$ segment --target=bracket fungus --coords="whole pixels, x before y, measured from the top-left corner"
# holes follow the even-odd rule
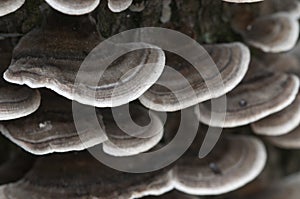
[[[260,49],[265,52],[271,52],[275,53],[280,52],[291,50],[295,46],[299,36],[299,24],[296,18],[291,15],[287,13],[275,13],[275,14],[264,16],[259,17],[249,24],[246,30],[242,34],[246,42],[255,47]]]
[[[169,112],[176,111],[189,107],[210,99],[219,97],[230,91],[238,85],[238,84],[246,74],[250,60],[250,53],[248,48],[242,44],[237,42],[235,43],[223,44],[207,45],[203,46],[208,53],[208,55],[201,55],[203,58],[197,66],[193,66],[184,59],[167,52],[167,65],[171,69],[165,68],[158,82],[163,82],[164,86],[156,84],[154,85],[142,95],[139,99],[144,106],[157,111],[165,111]],[[217,70],[210,64],[214,64],[215,61]],[[223,81],[223,84],[218,83],[221,77]],[[210,88],[206,86],[210,84]]]
[[[225,122],[217,120],[219,119],[210,120],[211,113],[210,102],[205,102],[201,104],[199,109],[195,109],[198,119],[204,123],[212,126],[229,128],[232,127],[236,127],[246,125],[257,121],[282,110],[291,104],[295,100],[299,87],[299,78],[292,74],[277,73],[266,68],[257,60],[253,59],[250,65],[249,70],[242,82],[237,87],[227,94],[227,104]]]
[[[263,2],[262,2],[259,7],[259,13],[261,16],[265,15],[269,15],[278,12],[283,12],[295,17],[295,18],[299,18],[300,16],[300,2],[297,0],[284,0],[286,1],[278,0],[267,0]]]
[[[56,10],[61,12],[65,14],[72,15],[83,15],[91,12],[99,5],[100,1],[101,0],[71,0],[73,1],[67,0],[45,0],[50,6]]]
[[[126,198],[130,199],[134,198],[138,198],[149,195],[155,195],[162,194],[170,190],[170,175],[167,169],[155,172],[142,174],[135,174],[120,172],[103,165],[86,152],[81,152],[75,154],[75,153],[59,155],[52,155],[39,158],[32,169],[28,172],[24,178],[14,183],[4,185],[0,187],[0,198],[5,199],[13,198],[18,199],[25,198],[38,199],[42,198],[46,199],[57,198],[72,199],[95,198],[107,198]]]
[[[81,75],[90,78],[86,78],[81,82],[76,84],[77,73],[87,55],[101,40],[95,26],[87,16],[75,17],[61,15],[53,12],[47,19],[43,27],[39,28],[33,30],[23,37],[15,48],[13,53],[12,62],[8,70],[4,73],[4,77],[7,81],[18,84],[25,84],[33,88],[42,87],[50,88],[59,94],[65,97],[83,104],[99,107],[105,107],[120,106],[136,99],[155,83],[163,71],[165,60],[164,52],[160,49],[156,48],[150,48],[132,51],[120,57],[108,66],[99,63],[85,70],[81,70]],[[100,70],[105,70],[102,75],[100,81],[93,82]],[[148,67],[150,63],[152,67]]]
[[[241,187],[253,180],[261,173],[265,165],[267,157],[266,151],[263,143],[256,138],[249,136],[230,136],[226,137],[224,136],[219,142],[208,156],[203,159],[197,158],[197,153],[193,152],[182,157],[173,168],[173,184],[176,189],[189,194],[200,195],[220,195],[232,191]]]
[[[105,130],[108,140],[103,143],[103,150],[104,152],[113,156],[129,156],[138,154],[147,151],[157,145],[160,140],[162,139],[164,130],[163,125],[160,119],[155,113],[150,113],[148,117],[147,110],[136,104],[132,104],[132,114],[128,116],[127,114],[123,115],[123,112],[117,108],[117,110],[114,110],[114,114],[118,114],[119,111],[119,117],[106,112],[102,111],[103,119]],[[116,123],[116,118],[118,118]]]
[[[111,11],[116,12],[120,12],[125,10],[130,7],[133,1],[134,0],[108,0],[108,6]]]
[[[75,150],[82,150],[100,143],[106,140],[106,136],[100,132],[95,132],[94,129],[85,129],[78,133],[73,120],[72,111],[72,102],[54,94],[49,91],[44,91],[42,94],[42,102],[40,108],[34,113],[26,117],[14,120],[0,122],[0,130],[2,134],[27,151],[37,155],[41,155],[56,152],[63,152]],[[97,115],[100,123],[102,124],[101,115]],[[88,117],[82,120],[88,122]],[[79,134],[84,134],[80,136]]]
[[[11,13],[15,11],[21,7],[25,2],[25,0],[1,0],[0,3],[0,17]]]
[[[279,112],[278,112],[251,124],[252,131],[256,133],[256,134],[270,136],[278,136],[282,135],[287,134],[296,128],[300,123],[300,96],[299,92],[296,98],[291,105]]]

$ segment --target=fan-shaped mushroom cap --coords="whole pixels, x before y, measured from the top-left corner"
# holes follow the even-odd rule
[[[28,171],[32,166],[34,162],[34,158],[30,154],[26,153],[22,150],[6,140],[3,136],[0,136],[0,185],[8,183],[14,182],[22,178]]]
[[[157,84],[153,86],[139,98],[142,104],[151,109],[158,111],[168,111],[168,112],[180,110],[194,105],[212,98],[219,97],[232,90],[242,79],[247,72],[250,59],[250,53],[247,47],[240,43],[231,43],[227,44],[206,45],[204,47],[210,55],[203,55],[203,62],[197,66],[193,66],[182,58],[173,54],[167,53],[167,65],[171,67],[171,69],[165,69],[158,81],[163,82],[166,87]],[[219,71],[212,70],[209,69],[208,62],[211,58],[215,63]],[[220,73],[223,80],[223,86],[219,82],[218,71]],[[207,86],[207,84],[215,86],[214,90],[210,91]],[[173,69],[181,74],[180,76],[173,71]],[[202,72],[207,71],[202,74],[199,74],[198,70]]]
[[[28,198],[33,199],[47,199],[58,198],[71,199],[94,198],[137,198],[149,195],[158,195],[170,190],[170,177],[168,170],[164,170],[150,173],[138,174],[123,173],[107,167],[103,165],[87,153],[85,152],[81,152],[76,154],[53,155],[51,156],[41,157],[36,163],[32,170],[21,180],[15,183],[5,185],[0,188],[0,198],[5,199],[11,198],[20,199]]]
[[[274,145],[280,147],[280,148],[289,149],[300,149],[300,126],[299,126],[287,134],[279,136],[275,136],[265,137],[265,139]]]
[[[112,113],[102,112],[105,127],[105,131],[109,139],[103,143],[103,151],[110,155],[117,156],[128,156],[135,155],[147,151],[155,146],[161,139],[163,135],[163,125],[160,119],[153,112],[148,116],[147,110],[136,104],[132,104],[131,115],[123,114],[122,107],[114,109],[114,114],[120,114],[117,116],[110,114]]]
[[[263,119],[251,124],[252,129],[256,134],[272,136],[278,136],[286,134],[290,132],[297,127],[300,123],[300,95],[299,92],[296,98],[293,103],[286,108],[281,111],[271,115]]]
[[[34,90],[23,86],[18,86],[12,85],[2,82],[0,82],[1,87],[0,88],[0,121],[3,120],[9,120],[18,118],[26,116],[36,111],[38,108],[40,104],[40,94],[38,90]]]
[[[1,0],[0,3],[0,17],[6,15],[15,11],[21,7],[25,2],[25,0]]]
[[[249,124],[282,110],[291,104],[295,99],[298,92],[299,84],[299,79],[294,75],[285,74],[281,73],[277,73],[267,70],[263,66],[259,66],[257,60],[253,60],[246,76],[240,85],[239,85],[232,91],[227,94],[227,108],[225,120],[224,122],[217,119],[210,120],[211,111],[210,106],[210,102],[206,102],[200,105],[200,114],[197,108],[196,111],[197,116],[201,122],[213,126],[229,128],[230,127],[235,127]]]
[[[14,50],[12,63],[4,75],[6,80],[18,84],[26,84],[31,87],[46,87],[51,89],[63,96],[81,103],[99,107],[103,107],[120,106],[134,100],[144,93],[159,77],[163,70],[165,62],[165,57],[162,50],[155,48],[138,50],[130,52],[122,56],[115,61],[106,69],[96,87],[91,81],[98,77],[99,70],[104,69],[108,67],[99,63],[92,68],[80,72],[82,78],[87,77],[79,84],[75,84],[76,76],[79,69],[87,55],[101,40],[94,25],[87,16],[81,17],[74,17],[55,14],[49,17],[45,26],[34,30],[25,35]]]
[[[175,166],[173,170],[174,186],[179,190],[189,194],[204,195],[217,195],[229,192],[239,188],[250,182],[260,174],[264,167],[267,157],[265,148],[262,142],[254,137],[246,136],[234,136],[230,137],[223,137],[208,156],[203,159],[197,158],[197,151],[189,154],[191,156],[183,156]]]
[[[299,188],[300,184],[300,175],[298,172],[279,181],[277,181],[258,193],[256,193],[252,196],[248,198],[251,199],[253,198],[258,199],[266,199],[264,198],[273,199],[281,199],[285,198],[292,199],[297,199],[299,198],[300,190]]]
[[[120,12],[125,10],[130,7],[131,3],[132,5],[133,0],[108,0],[108,6],[111,11],[116,12]]]
[[[95,132],[94,129],[86,129],[82,132],[78,132],[74,124],[72,113],[72,102],[49,91],[43,91],[41,107],[34,113],[26,117],[14,120],[0,122],[0,132],[27,151],[39,155],[55,152],[64,152],[74,150],[82,150],[100,143],[106,140],[106,136],[100,132]],[[89,122],[88,116],[82,121]],[[102,123],[101,116],[98,114],[98,118]],[[78,134],[82,134],[80,138]]]
[[[99,5],[100,1],[101,0],[71,0],[73,1],[67,0],[45,0],[51,7],[65,14],[72,15],[81,15],[86,14],[91,12]]]
[[[265,16],[260,17],[255,20],[249,25],[247,29],[243,34],[244,39],[251,45],[262,50],[266,52],[275,52],[273,53],[291,50],[295,45],[297,41],[299,34],[299,24],[296,18],[286,13],[276,13],[276,14]]]
[[[222,0],[226,2],[237,3],[253,3],[263,1],[265,0]]]

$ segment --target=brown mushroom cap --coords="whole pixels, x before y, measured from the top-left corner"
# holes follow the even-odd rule
[[[296,98],[291,105],[281,111],[271,115],[263,119],[251,124],[251,127],[254,132],[255,133],[260,135],[277,136],[283,135],[288,133],[295,129],[300,123],[300,95],[299,92]]]
[[[58,198],[71,199],[94,198],[138,198],[147,195],[158,195],[170,190],[170,176],[167,169],[155,172],[142,174],[136,174],[124,173],[107,167],[103,165],[86,152],[81,152],[76,154],[52,155],[39,158],[31,171],[22,179],[15,183],[5,185],[0,188],[0,198],[6,199],[10,198],[21,199],[27,198],[34,199],[47,199]]]
[[[42,102],[40,108],[34,113],[26,117],[14,120],[0,122],[0,132],[27,151],[39,155],[57,152],[64,152],[74,150],[82,150],[100,143],[107,139],[105,135],[88,128],[89,126],[81,132],[78,132],[74,124],[72,113],[72,102],[51,92],[46,90],[42,94]],[[101,124],[101,115],[97,115]],[[82,121],[89,122],[88,117]],[[80,138],[78,134],[81,134]]]
[[[0,121],[7,120],[15,119],[17,118],[24,117],[31,114],[37,110],[40,105],[40,101],[41,99],[40,94],[38,90],[33,90],[29,88],[22,86],[16,86],[5,83],[2,84],[2,86],[0,82]]]
[[[100,1],[101,0],[71,0],[73,1],[67,0],[45,0],[51,7],[65,14],[72,15],[81,15],[86,14],[91,12],[99,5]]]
[[[163,125],[161,121],[155,113],[152,113],[148,116],[147,110],[136,104],[132,104],[131,113],[131,118],[128,118],[127,115],[123,115],[121,110],[116,123],[115,118],[112,114],[102,111],[103,119],[108,140],[103,143],[103,150],[104,152],[113,156],[129,156],[138,154],[147,151],[155,146],[162,139],[164,130]],[[114,111],[118,114],[118,110],[118,109]]]
[[[206,55],[201,55],[204,61],[197,66],[193,66],[187,61],[180,57],[170,53],[166,53],[167,57],[167,65],[171,67],[171,69],[164,68],[164,71],[158,81],[164,83],[165,87],[161,85],[155,84],[140,97],[139,99],[144,106],[157,111],[165,111],[170,112],[180,110],[194,105],[212,98],[219,97],[232,90],[243,78],[247,71],[250,59],[250,53],[247,47],[240,43],[230,43],[228,44],[205,45],[204,48],[210,54]],[[215,72],[212,66],[212,72],[207,65],[209,60],[212,59],[215,63],[219,71]],[[222,86],[219,81],[219,72],[223,80]],[[209,90],[207,86],[209,83],[210,89],[214,86],[213,90]],[[173,71],[173,70],[180,73],[181,77]],[[204,74],[199,74],[198,70]]]
[[[43,27],[33,30],[23,37],[15,49],[13,55],[12,63],[9,68],[4,74],[4,78],[8,81],[19,84],[26,84],[31,87],[46,87],[51,89],[63,96],[81,103],[99,107],[103,107],[120,106],[136,99],[146,91],[159,77],[163,70],[165,62],[164,52],[160,49],[149,48],[130,52],[122,56],[112,63],[108,67],[103,74],[100,81],[95,85],[91,81],[98,77],[99,70],[104,69],[108,66],[102,65],[99,63],[92,68],[85,70],[81,70],[81,78],[87,77],[79,84],[75,84],[76,77],[82,63],[88,54],[101,40],[94,25],[87,16],[75,17],[62,15],[57,13],[52,13],[47,19]],[[150,68],[147,64],[151,64]]]
[[[197,108],[196,111],[197,116],[201,122],[213,126],[229,128],[230,127],[235,127],[249,124],[282,110],[291,104],[295,99],[298,92],[299,84],[299,78],[294,75],[280,73],[276,73],[266,69],[266,67],[260,66],[258,62],[253,59],[249,68],[249,70],[241,84],[237,86],[234,90],[230,92],[226,95],[227,99],[227,108],[225,120],[224,122],[216,119],[210,121],[211,113],[210,102],[207,102],[200,104],[200,114]]]
[[[281,148],[288,149],[300,149],[300,126],[299,126],[287,134],[279,136],[275,136],[265,137],[266,140],[276,146]]]
[[[229,192],[239,188],[250,182],[260,174],[265,165],[267,157],[266,151],[263,143],[259,140],[253,137],[247,136],[230,136],[221,138],[211,153],[206,157],[202,159],[197,158],[197,150],[184,156],[179,160],[173,169],[173,183],[176,189],[189,194],[200,195],[217,195]]]
[[[291,15],[287,13],[276,13],[276,14],[264,16],[258,18],[251,23],[243,34],[245,41],[249,43],[249,44],[266,52],[275,52],[273,53],[291,50],[295,45],[297,41],[299,34],[299,24],[296,18]]]
[[[1,0],[0,3],[0,17],[6,15],[15,11],[21,7],[25,2],[25,0]]]
[[[222,0],[226,2],[237,3],[253,3],[263,1],[265,0]]]
[[[116,12],[120,12],[125,10],[130,7],[131,3],[132,5],[133,0],[108,0],[108,6],[111,11]]]

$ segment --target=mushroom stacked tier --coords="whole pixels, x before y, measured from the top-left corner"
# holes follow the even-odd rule
[[[299,176],[294,174],[289,178],[256,191],[248,191],[249,183],[259,177],[267,163],[268,151],[266,145],[274,152],[274,146],[286,149],[300,149],[300,47],[297,43],[299,32],[300,3],[296,0],[288,0],[289,6],[278,0],[224,0],[218,3],[230,13],[230,28],[236,40],[221,38],[215,43],[203,42],[204,53],[200,55],[190,52],[197,61],[194,65],[182,57],[150,43],[139,43],[139,47],[128,50],[126,46],[105,40],[104,32],[116,32],[132,28],[118,19],[119,26],[108,27],[99,22],[98,17],[105,8],[115,17],[127,13],[125,18],[130,18],[131,13],[149,12],[150,0],[47,0],[34,4],[29,0],[2,0],[0,4],[0,17],[12,21],[16,13],[25,13],[29,10],[39,10],[41,21],[24,34],[17,34],[17,38],[9,31],[21,28],[8,26],[2,39],[2,24],[0,19],[0,67],[3,77],[0,81],[0,138],[0,199],[47,198],[59,198],[74,199],[95,198],[100,199],[121,198],[196,198],[210,196],[221,198],[234,197],[241,189],[244,197],[264,197],[276,188],[275,198],[286,191],[281,188],[281,184],[297,193],[296,187],[299,183]],[[138,162],[145,162],[148,153],[162,151],[165,156],[146,162],[156,168],[146,173],[130,173],[112,168],[93,157],[93,150],[99,151],[105,158],[112,159],[133,169]],[[159,18],[161,27],[171,27],[175,30],[183,30],[193,37],[199,27],[193,27],[191,31],[176,22],[179,16],[171,16],[173,10],[180,11],[181,7],[171,0],[164,0],[158,4],[162,6],[162,12]],[[179,151],[183,151],[180,157],[158,170],[160,161],[172,159]],[[144,26],[136,21],[144,18],[140,16],[129,20],[138,27]],[[184,136],[177,138],[182,123],[185,123]],[[189,27],[192,17],[183,17],[182,21]],[[110,48],[99,51],[98,46],[104,42]],[[222,106],[214,106],[214,101],[226,99]],[[201,157],[203,150],[209,150],[210,145],[214,145],[208,155]],[[190,45],[180,45],[181,50],[189,52]],[[206,132],[218,132],[224,127],[222,134],[206,135]],[[187,136],[196,129],[193,139]],[[164,153],[166,148],[171,149],[171,154]],[[209,3],[203,1],[203,6]],[[115,54],[123,52],[121,56]]]

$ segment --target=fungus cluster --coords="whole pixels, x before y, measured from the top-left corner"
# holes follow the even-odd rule
[[[273,152],[284,160],[290,151],[300,150],[300,44],[297,44],[299,33],[300,1],[296,0],[235,0],[202,0],[196,15],[192,14],[196,0],[185,1],[181,0],[154,1],[149,0],[46,0],[35,4],[30,0],[1,0],[0,5],[0,70],[3,75],[0,80],[0,199],[48,199],[57,198],[76,199],[93,198],[97,199],[166,198],[194,199],[202,197],[247,199],[254,198],[264,198],[277,199],[282,198],[288,193],[290,199],[299,198],[299,167],[288,178],[285,173],[274,181],[268,176],[262,181],[267,172],[282,172],[282,162],[271,166]],[[100,55],[115,56],[113,51],[93,53],[93,49],[110,35],[135,27],[142,27],[148,24],[180,31],[200,42],[206,53],[200,54],[191,53],[197,61],[195,65],[182,57],[152,44],[140,43],[142,47],[126,52],[108,64]],[[117,159],[130,158],[167,148],[174,140],[182,122],[183,113],[189,114],[187,131],[192,131],[195,126],[192,119],[196,120],[197,132],[195,138],[184,137],[175,147],[171,156],[187,142],[191,143],[187,150],[173,163],[155,171],[143,173],[130,173],[113,169],[90,154],[88,149],[99,148],[106,157]],[[199,158],[199,149],[218,135],[207,136],[208,129],[224,129],[211,152],[205,157]],[[220,17],[229,30],[230,37],[218,32],[216,42],[209,39],[210,32],[200,35],[209,27],[214,27]],[[217,8],[222,7],[223,12],[216,14],[211,22],[195,23],[208,10]],[[24,24],[31,20],[31,12],[36,12],[41,19],[32,20],[35,24],[27,31]],[[213,100],[227,99],[223,107],[212,107]],[[78,119],[74,116],[74,106],[80,106],[83,110]],[[189,44],[181,44],[181,51],[190,51]],[[88,56],[91,67],[82,69]],[[114,48],[122,51],[123,45],[111,44]],[[150,161],[146,163],[158,168],[157,162]],[[134,167],[135,162],[127,162],[129,167]],[[98,126],[91,125],[96,117]],[[101,79],[94,76],[101,71]],[[153,13],[153,19],[148,19],[149,13]],[[213,114],[225,116],[213,118]],[[13,32],[22,30],[22,35]],[[91,116],[89,110],[93,110],[95,114]],[[75,123],[81,122],[80,129]],[[135,161],[146,161],[142,158]],[[24,19],[17,18],[25,15]]]

